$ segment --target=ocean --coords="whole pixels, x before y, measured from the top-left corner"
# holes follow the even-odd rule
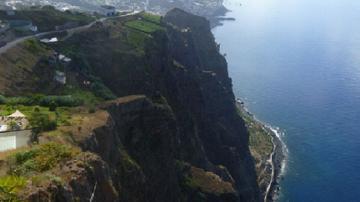
[[[246,106],[258,119],[275,127],[279,127],[283,134],[283,139],[289,151],[289,155],[286,168],[280,186],[281,191],[279,201],[303,202],[314,201],[338,202],[359,201],[360,189],[360,1],[355,0],[225,0],[225,6],[231,10],[226,17],[235,17],[237,21],[225,21],[223,26],[215,27],[213,31],[217,42],[221,44],[221,52],[225,54],[229,67],[229,73],[233,80],[233,88],[236,96],[245,101]]]

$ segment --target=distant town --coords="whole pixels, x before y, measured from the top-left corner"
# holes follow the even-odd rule
[[[100,1],[90,0],[86,1],[78,0],[74,0],[69,3],[69,1],[57,0],[50,0],[46,1],[36,0],[14,1],[9,1],[5,0],[2,4],[3,6],[8,6],[16,9],[36,5],[47,5],[49,4],[60,10],[78,10],[90,12],[102,12],[101,3],[106,4],[105,3],[114,7],[119,11],[125,11],[144,10],[155,13],[160,14],[164,14],[171,9],[176,7],[188,11],[190,11],[195,14],[207,17],[213,16],[218,14],[224,12],[223,0],[176,0],[178,1],[170,0],[116,0]]]

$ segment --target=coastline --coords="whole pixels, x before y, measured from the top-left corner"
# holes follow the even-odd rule
[[[236,99],[236,104],[239,111],[242,116],[246,120],[250,120],[250,125],[256,124],[260,126],[264,133],[271,138],[272,149],[270,153],[263,154],[260,159],[259,164],[261,164],[259,173],[263,174],[262,175],[258,181],[263,183],[263,189],[260,188],[264,198],[264,201],[267,202],[276,201],[279,195],[280,188],[279,186],[279,182],[284,171],[286,165],[286,161],[287,155],[286,146],[281,138],[281,134],[278,129],[264,123],[259,120],[245,107],[244,102],[239,99]],[[254,159],[259,161],[255,156],[254,155]]]
[[[272,180],[270,184],[268,186],[268,191],[269,192],[265,193],[264,201],[276,201],[279,195],[280,188],[279,183],[281,179],[281,175],[283,174],[286,164],[285,166],[287,155],[286,157],[287,153],[285,149],[286,147],[284,143],[281,139],[279,132],[275,129],[265,125],[268,129],[272,131],[271,135],[273,144],[274,146],[273,151],[271,156],[272,170]]]

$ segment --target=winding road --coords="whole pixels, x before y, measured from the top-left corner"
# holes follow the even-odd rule
[[[271,189],[276,176],[275,175],[275,171],[274,158],[275,152],[277,148],[277,146],[274,142],[274,138],[272,134],[271,136],[271,141],[273,145],[273,148],[270,156],[267,162],[269,162],[271,166],[271,178],[268,186],[266,190],[264,198],[264,202],[267,202],[268,200]]]
[[[39,38],[49,34],[54,34],[66,31],[68,32],[68,36],[65,38],[67,38],[73,35],[74,33],[81,32],[89,28],[98,22],[103,22],[108,19],[114,18],[118,18],[125,17],[138,14],[141,11],[133,11],[135,12],[128,13],[123,15],[111,17],[105,17],[94,21],[89,24],[73,28],[62,30],[52,31],[39,33],[32,35],[26,36],[19,38],[16,39],[8,43],[0,48],[0,55],[6,52],[10,49],[14,47],[18,44],[21,43],[26,40],[33,38]]]

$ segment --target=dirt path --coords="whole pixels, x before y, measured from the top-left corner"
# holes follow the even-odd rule
[[[268,160],[267,160],[271,165],[272,172],[271,173],[271,178],[268,186],[266,190],[264,198],[264,202],[267,202],[268,200],[269,194],[271,190],[274,180],[276,176],[275,175],[275,168],[276,170],[274,163],[274,155],[276,151],[277,147],[277,146],[274,142],[274,138],[272,134],[271,136],[271,140],[273,145],[273,149],[271,154]]]

